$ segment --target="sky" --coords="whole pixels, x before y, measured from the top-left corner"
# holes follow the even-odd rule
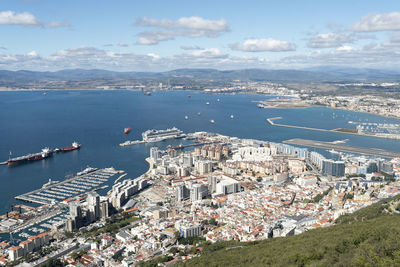
[[[142,1],[136,0],[1,0],[0,9],[0,69],[9,70],[56,71],[64,69],[103,69],[117,71],[165,71],[182,68],[208,68],[225,70],[251,68],[274,69],[304,69],[328,66],[386,69],[396,70],[400,68],[400,4],[398,0],[389,1],[313,0],[292,1],[286,0],[275,1],[263,0],[230,1],[220,0],[209,1],[151,0]]]

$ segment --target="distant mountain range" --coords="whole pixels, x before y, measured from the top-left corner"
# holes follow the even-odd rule
[[[188,81],[217,82],[229,82],[234,80],[249,81],[293,82],[332,82],[355,81],[400,81],[400,72],[386,70],[343,68],[325,66],[327,67],[318,67],[301,70],[277,70],[255,69],[230,70],[202,69],[180,69],[163,72],[120,72],[94,69],[90,70],[80,69],[63,70],[54,72],[42,72],[21,70],[17,71],[0,70],[0,87],[20,87],[20,88],[36,86],[64,87],[77,86],[115,85],[135,81],[155,81],[160,82],[171,80],[177,83],[184,83]]]

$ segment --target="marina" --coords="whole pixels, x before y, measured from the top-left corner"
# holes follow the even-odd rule
[[[359,154],[376,156],[388,158],[393,158],[400,157],[400,153],[376,148],[367,148],[351,146],[338,144],[335,144],[331,142],[325,142],[321,141],[309,140],[296,138],[288,140],[282,142],[288,144],[297,145],[311,147],[326,149],[330,149],[332,151],[340,151]]]
[[[104,169],[96,170],[91,172],[85,173],[85,171],[79,173],[82,175],[78,175],[60,182],[51,182],[51,180],[41,188],[15,197],[15,199],[23,201],[28,202],[47,205],[48,204],[57,203],[76,196],[87,192],[96,189],[109,180],[110,178],[118,173],[114,168],[106,168]]]

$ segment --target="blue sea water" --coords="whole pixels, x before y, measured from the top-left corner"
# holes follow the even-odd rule
[[[148,156],[150,145],[144,144],[126,147],[118,146],[123,141],[141,139],[141,133],[148,129],[162,129],[175,126],[186,132],[203,131],[217,132],[225,135],[279,142],[293,138],[300,138],[330,141],[348,139],[348,145],[380,148],[400,152],[400,141],[326,132],[321,132],[272,126],[266,122],[266,118],[282,116],[280,123],[295,125],[330,129],[342,127],[353,127],[347,121],[389,122],[400,123],[399,120],[368,114],[318,107],[303,109],[259,109],[254,101],[267,99],[272,97],[257,95],[216,95],[199,92],[190,92],[191,98],[185,91],[153,92],[152,96],[146,96],[139,91],[116,90],[112,91],[98,90],[69,90],[65,91],[48,91],[46,95],[39,91],[21,92],[0,92],[0,162],[8,159],[9,151],[15,156],[36,152],[47,146],[51,148],[69,146],[74,140],[82,144],[81,150],[56,155],[48,159],[14,167],[0,165],[0,215],[10,208],[10,195],[15,196],[41,187],[48,179],[61,180],[67,175],[74,174],[89,165],[96,168],[113,167],[119,170],[125,170],[128,174],[127,178],[137,177],[147,170],[148,166],[144,159]],[[178,144],[182,141],[172,140],[155,144],[163,149],[169,144]],[[127,135],[122,134],[125,127],[132,127],[132,132]],[[229,115],[235,115],[232,120]],[[215,123],[210,123],[211,118]]]

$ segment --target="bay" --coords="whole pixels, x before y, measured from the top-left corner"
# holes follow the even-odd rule
[[[175,126],[186,132],[202,131],[217,132],[226,135],[277,142],[293,138],[299,138],[329,141],[348,139],[347,145],[379,148],[400,152],[400,141],[359,136],[338,133],[322,132],[272,126],[266,122],[266,118],[281,117],[280,123],[329,129],[354,126],[348,124],[349,121],[400,123],[400,120],[369,114],[319,107],[300,109],[259,109],[254,101],[269,99],[274,97],[270,96],[243,94],[233,95],[219,95],[188,91],[153,92],[151,96],[146,96],[140,91],[112,90],[61,90],[44,92],[40,91],[16,92],[0,92],[0,162],[8,159],[9,151],[15,156],[38,152],[45,147],[56,148],[68,146],[75,140],[83,145],[80,150],[56,155],[48,159],[14,167],[0,165],[0,215],[10,209],[10,196],[19,195],[40,187],[50,179],[60,180],[89,166],[100,168],[111,167],[128,172],[127,178],[134,178],[147,171],[148,166],[144,159],[148,156],[150,147],[154,145],[164,148],[169,144],[179,144],[182,140],[171,140],[149,145],[144,144],[120,148],[119,143],[129,140],[141,139],[141,133],[149,129],[163,129]],[[124,127],[132,127],[132,132],[125,136],[123,132]],[[229,115],[235,115],[232,120]]]

